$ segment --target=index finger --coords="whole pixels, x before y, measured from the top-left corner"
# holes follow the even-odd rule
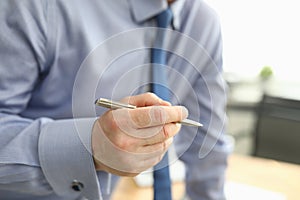
[[[134,96],[127,97],[121,100],[121,101],[125,103],[134,105],[138,107],[143,107],[157,105],[168,106],[172,105],[168,102],[163,100],[153,93],[147,92],[149,93],[146,93]]]
[[[131,110],[128,110],[129,113],[132,121],[135,128],[143,128],[157,126],[162,125],[167,123],[178,122],[188,117],[188,111],[185,107],[181,106],[149,106],[147,107],[143,107]]]

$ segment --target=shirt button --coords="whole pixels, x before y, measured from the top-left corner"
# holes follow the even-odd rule
[[[82,191],[82,190],[84,187],[83,183],[80,182],[76,180],[73,180],[72,185],[71,183],[71,188],[75,191],[79,192]]]

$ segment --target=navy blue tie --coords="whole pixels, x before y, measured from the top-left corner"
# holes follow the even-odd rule
[[[157,32],[155,44],[153,45],[156,47],[151,49],[152,74],[152,79],[153,83],[151,85],[151,91],[164,100],[169,101],[170,97],[170,93],[167,86],[166,62],[166,51],[162,50],[164,40],[165,42],[166,30],[160,29]],[[166,153],[162,160],[154,167],[153,177],[154,179],[154,200],[172,200],[171,191],[171,183],[168,164],[168,154]],[[172,13],[169,8],[156,16],[157,24],[158,28],[167,28],[170,24],[172,20]]]

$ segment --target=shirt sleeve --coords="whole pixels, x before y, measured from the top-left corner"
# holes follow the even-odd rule
[[[185,103],[193,117],[195,108],[199,108],[200,112],[200,122],[205,125],[198,129],[197,135],[192,138],[188,127],[182,127],[182,131],[188,133],[178,134],[176,141],[176,149],[179,155],[183,154],[180,159],[186,164],[186,189],[187,195],[191,200],[202,199],[225,199],[224,192],[225,173],[227,166],[227,158],[232,150],[231,144],[225,135],[226,123],[226,115],[225,111],[226,105],[226,85],[222,78],[222,42],[220,26],[217,15],[202,1],[193,4],[197,1],[186,1],[189,8],[189,13],[195,14],[189,17],[193,22],[189,24],[193,27],[186,27],[191,29],[191,37],[207,51],[209,62],[203,62],[205,65],[193,84],[193,88],[197,96],[198,102],[196,103],[187,99]]]
[[[28,104],[37,82],[42,80],[42,74],[46,71],[47,55],[48,51],[47,47],[48,21],[48,11],[51,7],[51,1],[34,1],[2,0],[0,6],[0,119],[0,193],[5,195],[5,190],[9,193],[22,193],[34,196],[42,196],[53,194],[60,196],[64,199],[75,199],[80,196],[90,199],[100,199],[99,184],[91,152],[91,129],[96,118],[56,120],[41,117],[34,119],[25,118],[20,115]]]
[[[91,118],[92,119],[60,120],[47,123],[41,131],[39,139],[39,157],[42,170],[47,180],[52,187],[56,194],[61,195],[59,196],[74,197],[82,196],[90,199],[99,199],[100,194],[95,168],[93,161],[91,149],[91,135],[92,129],[95,119]]]
[[[6,190],[38,196],[48,195],[54,193],[59,196],[70,199],[75,199],[81,196],[90,199],[99,199],[100,193],[99,186],[91,152],[91,131],[95,118],[90,118],[84,119],[54,120],[42,118],[31,121],[17,116],[1,114],[0,132],[1,136],[0,167],[0,190]]]

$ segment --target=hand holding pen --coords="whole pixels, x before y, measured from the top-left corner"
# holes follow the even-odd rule
[[[129,97],[121,100],[129,105],[115,102],[103,100],[108,104],[105,106],[102,101],[101,106],[109,107],[110,109],[101,116],[94,124],[92,138],[92,147],[96,168],[102,170],[119,175],[128,176],[134,176],[151,167],[159,162],[170,145],[172,144],[173,138],[179,131],[181,126],[178,122],[181,122],[187,118],[188,112],[186,108],[181,106],[172,106],[167,102],[162,100],[152,93],[148,93]],[[128,109],[118,109],[122,107],[127,106]],[[133,104],[138,108],[132,107]]]
[[[137,106],[129,104],[125,104],[121,102],[109,100],[104,98],[100,98],[95,101],[95,103],[96,105],[101,106],[106,108],[115,110],[116,109],[120,109],[124,108],[131,109],[136,109],[137,107]],[[189,119],[184,119],[175,123],[179,123],[183,125],[199,127],[204,126],[200,123]]]

